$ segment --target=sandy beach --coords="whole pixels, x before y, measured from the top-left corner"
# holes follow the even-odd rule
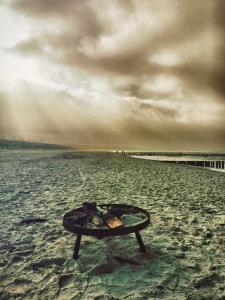
[[[150,299],[181,299],[195,300],[212,299],[222,300],[225,296],[225,259],[224,244],[225,222],[224,206],[225,192],[225,174],[205,169],[132,158],[118,154],[106,153],[81,153],[68,151],[0,150],[0,299],[24,299],[28,300],[39,299],[57,299],[61,300],[84,299],[133,299],[137,300]],[[99,239],[84,237],[81,242],[80,257],[76,262],[72,258],[72,254],[75,237],[64,229],[62,225],[63,214],[79,205],[84,201],[96,201],[100,203],[124,203],[136,205],[148,210],[151,216],[151,225],[141,233],[148,251],[143,254],[139,252],[134,234],[122,237]],[[31,218],[40,218],[42,222],[26,223],[22,221]]]

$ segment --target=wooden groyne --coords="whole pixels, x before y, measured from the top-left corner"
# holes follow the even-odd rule
[[[211,168],[218,169],[225,169],[225,161],[223,160],[160,160],[160,161],[169,163],[173,163],[185,165],[195,166]]]
[[[175,157],[190,156],[188,157],[192,156],[194,161],[194,157],[199,156],[203,157],[207,157],[210,161],[210,158],[216,157],[221,156],[225,158],[225,152],[158,152],[154,151],[150,152],[142,152],[136,151],[132,152],[126,151],[126,154],[132,156],[130,155],[143,156],[158,156],[171,157]],[[185,161],[185,158],[184,159]]]
[[[225,152],[124,152],[122,153],[133,157],[140,158],[169,163],[174,163],[178,164],[185,165],[215,169],[225,170]]]

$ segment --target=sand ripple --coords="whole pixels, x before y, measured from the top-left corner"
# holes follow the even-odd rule
[[[113,154],[65,153],[58,151],[0,151],[0,299],[130,299],[186,299],[190,300],[209,299],[225,299],[225,257],[224,253],[225,219],[224,205],[225,193],[225,174],[185,166],[140,160]],[[145,254],[140,253],[134,235],[114,238],[98,239],[84,237],[81,242],[80,259],[75,261],[71,258],[74,241],[73,235],[65,231],[62,226],[62,220],[64,213],[88,200],[95,200],[101,203],[117,202],[138,205],[148,210],[151,215],[151,226],[142,231],[142,235],[148,250]],[[27,222],[23,220],[37,220]]]

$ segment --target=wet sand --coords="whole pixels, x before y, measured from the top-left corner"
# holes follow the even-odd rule
[[[0,299],[146,299],[221,299],[225,298],[225,263],[224,246],[225,224],[224,204],[225,196],[225,174],[205,169],[132,158],[118,154],[90,153],[63,153],[59,151],[2,151],[0,156]],[[145,254],[140,253],[134,235],[99,240],[87,236],[82,239],[79,260],[73,261],[72,256],[74,236],[62,228],[62,219],[65,212],[88,200],[103,203],[128,203],[146,208],[151,213],[151,225],[141,233],[148,250]],[[34,222],[24,222],[29,219]]]

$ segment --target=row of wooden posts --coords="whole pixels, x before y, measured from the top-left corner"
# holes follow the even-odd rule
[[[198,166],[211,168],[220,169],[225,169],[225,161],[217,160],[210,161],[208,160],[179,160],[175,161],[163,160],[165,162],[180,164],[182,164],[194,166]]]

